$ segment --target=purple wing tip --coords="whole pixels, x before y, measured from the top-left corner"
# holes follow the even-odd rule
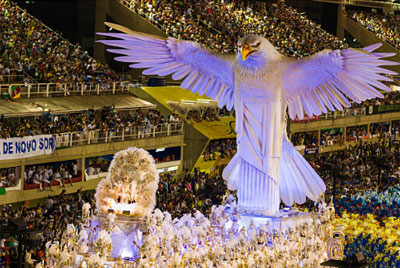
[[[382,46],[384,44],[382,43],[378,43],[362,48],[362,50],[370,53],[375,50]]]
[[[393,52],[387,52],[389,53],[384,53],[384,55],[382,55],[386,58],[387,57],[392,57],[397,55],[397,53]]]

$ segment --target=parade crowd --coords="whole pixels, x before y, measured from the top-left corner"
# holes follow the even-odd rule
[[[186,172],[183,178],[177,178],[168,173],[160,176],[159,188],[157,194],[157,207],[162,211],[167,211],[171,214],[173,218],[181,216],[186,213],[193,213],[197,210],[201,212],[205,215],[208,215],[212,206],[216,204],[220,204],[226,192],[226,188],[225,183],[221,175],[212,175],[202,172],[196,167],[193,172]]]
[[[400,145],[390,141],[382,140],[375,143],[366,141],[364,142],[360,141],[355,146],[349,145],[347,149],[328,153],[317,154],[308,159],[310,163],[323,179],[327,186],[327,193],[332,194],[334,177],[336,177],[336,194],[338,197],[345,196],[352,196],[367,190],[384,190],[392,186],[400,183]]]
[[[148,0],[131,0],[129,6],[134,11],[144,16],[157,25],[170,36],[191,40],[201,43],[214,50],[227,53],[233,53],[238,39],[248,34],[257,34],[265,37],[281,52],[289,56],[302,57],[310,55],[326,48],[342,48],[347,47],[344,43],[332,35],[323,30],[320,26],[295,9],[281,2],[277,4],[268,2],[267,4],[244,1],[226,1],[222,0],[212,1],[175,1],[158,0],[154,1]]]
[[[211,140],[208,144],[206,148],[203,152],[203,157],[204,161],[214,161],[220,157],[221,158],[232,158],[236,152],[236,139],[220,139],[218,140]]]
[[[381,39],[388,42],[396,48],[400,50],[400,19],[399,15],[388,15],[380,14],[376,12],[368,12],[357,10],[346,10],[349,17],[355,20],[370,31],[377,35]]]
[[[40,21],[29,14],[15,3],[7,0],[0,0],[0,73],[4,70],[14,70],[18,74],[24,74],[26,82],[50,82],[54,83],[97,82],[104,84],[111,82],[120,80],[119,76],[107,66],[101,64],[93,58],[77,44],[72,44],[59,33],[49,28]]]
[[[214,121],[219,121],[221,117],[229,116],[235,114],[232,112],[228,111],[226,107],[225,106],[221,108],[215,107],[208,107],[192,109],[188,111],[186,117],[188,120],[192,120],[198,123],[204,120],[209,122]]]
[[[315,132],[303,132],[293,133],[291,139],[292,144],[295,146],[305,146],[305,148],[310,148],[317,147],[318,145],[318,135],[317,131],[313,131]]]
[[[145,134],[152,130],[154,126],[172,123],[178,123],[182,121],[178,116],[174,115],[168,117],[163,115],[158,111],[154,109],[145,110],[139,109],[128,112],[115,109],[115,106],[105,106],[101,111],[96,111],[92,108],[84,112],[60,115],[53,115],[50,110],[46,112],[40,117],[34,118],[8,118],[0,117],[0,137],[4,138],[19,137],[44,134],[54,134],[77,131],[82,131],[85,133],[91,130],[101,130],[102,132],[111,131],[115,131],[124,128],[129,129],[132,127],[137,127]]]
[[[29,267],[28,263],[39,262],[46,259],[45,252],[45,243],[48,241],[60,241],[63,233],[68,223],[73,223],[77,226],[81,216],[82,205],[87,202],[91,204],[93,209],[95,206],[94,191],[81,192],[79,189],[77,193],[68,195],[63,190],[60,194],[48,197],[45,202],[29,208],[24,206],[16,207],[9,205],[5,205],[0,212],[0,223],[3,228],[7,228],[12,221],[16,219],[22,219],[28,224],[27,228],[33,230],[37,230],[41,232],[37,246],[30,246],[26,244],[22,244],[22,259]],[[1,252],[0,265],[3,267],[18,267],[17,262],[21,256],[18,255],[18,241],[16,236],[1,237],[0,244]]]
[[[396,104],[400,103],[400,95],[398,91],[391,91],[393,92],[388,92],[384,94],[384,98],[377,98],[364,101],[359,104],[353,102],[352,104],[352,108],[363,107],[375,106],[384,105]]]

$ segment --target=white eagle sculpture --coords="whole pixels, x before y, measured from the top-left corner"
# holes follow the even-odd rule
[[[238,42],[237,55],[223,55],[212,52],[205,47],[192,41],[179,40],[171,37],[163,38],[133,31],[119,25],[108,23],[105,24],[124,33],[98,33],[116,39],[99,41],[114,48],[107,51],[124,55],[114,58],[118,61],[131,63],[130,68],[145,68],[143,75],[171,75],[174,80],[184,79],[180,86],[200,95],[205,95],[217,101],[220,107],[235,108],[236,116],[237,152],[223,172],[223,177],[227,180],[229,189],[237,190],[239,211],[256,215],[276,215],[279,211],[280,199],[287,205],[305,202],[306,196],[315,201],[319,195],[326,190],[325,184],[313,169],[291,144],[285,133],[287,108],[290,119],[303,118],[304,114],[312,116],[351,106],[349,100],[359,103],[365,100],[384,96],[377,90],[390,91],[388,87],[380,81],[393,81],[385,75],[396,75],[396,73],[378,66],[383,65],[395,65],[399,63],[380,59],[396,55],[392,53],[372,53],[382,44],[377,44],[361,49],[325,50],[310,57],[299,59],[288,58],[280,54],[269,41],[260,36],[252,35],[243,38]]]

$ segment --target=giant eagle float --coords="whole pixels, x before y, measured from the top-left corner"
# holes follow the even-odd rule
[[[123,33],[98,33],[114,40],[100,40],[103,44],[114,47],[107,50],[112,53],[121,54],[114,60],[130,63],[130,68],[145,68],[142,74],[163,76],[172,75],[173,80],[182,80],[181,87],[216,100],[220,107],[235,108],[236,116],[237,152],[222,173],[230,190],[237,190],[239,211],[253,215],[278,215],[281,200],[287,205],[305,202],[306,196],[315,201],[326,189],[325,184],[314,170],[287,139],[286,130],[287,113],[291,119],[298,117],[318,115],[351,106],[350,100],[357,103],[377,97],[384,97],[380,91],[391,91],[382,81],[393,81],[388,76],[397,73],[378,66],[395,65],[399,63],[381,59],[396,55],[392,53],[373,53],[381,44],[372,45],[361,49],[325,50],[307,58],[297,59],[286,57],[278,52],[268,40],[260,36],[250,35],[238,40],[237,55],[216,54],[198,43],[172,38],[164,38],[137,32],[116,24],[105,24]]]

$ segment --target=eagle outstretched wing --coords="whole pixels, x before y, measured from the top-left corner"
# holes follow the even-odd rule
[[[99,33],[97,34],[119,39],[109,40],[103,40],[97,41],[109,46],[118,47],[118,49],[107,49],[108,52],[124,55],[114,58],[118,61],[132,63],[129,67],[134,68],[147,68],[142,73],[146,75],[155,75],[164,76],[172,74],[172,79],[179,80],[185,78],[181,84],[182,88],[190,89],[194,93],[201,95],[205,95],[217,101],[220,107],[226,106],[229,110],[232,109],[234,102],[234,79],[233,70],[234,56],[216,54],[201,45],[191,41],[183,41],[172,37],[164,38],[142,33],[132,31],[122,26],[110,23],[106,23],[106,25],[125,33]]]
[[[379,43],[363,48],[362,50],[350,49],[327,51],[323,51],[315,55],[304,59],[289,61],[282,72],[283,86],[285,93],[285,99],[288,105],[290,119],[294,119],[296,116],[301,119],[305,113],[310,116],[315,115],[319,115],[328,111],[341,110],[345,107],[351,107],[349,99],[357,103],[377,97],[385,97],[377,90],[390,91],[390,88],[380,81],[393,81],[385,75],[396,75],[397,73],[378,66],[397,65],[400,63],[380,59],[396,55],[393,53],[373,53],[371,52],[383,45]]]

